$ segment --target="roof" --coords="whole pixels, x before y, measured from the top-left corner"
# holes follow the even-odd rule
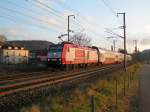
[[[1,46],[5,44],[4,42],[0,42],[0,46]]]
[[[13,45],[17,45],[25,47],[27,49],[32,52],[37,51],[42,51],[48,48],[50,44],[51,46],[53,43],[48,41],[36,40],[23,40],[19,41],[21,40],[17,40],[15,41],[8,41],[6,42]]]
[[[8,49],[13,50],[11,49],[15,50],[13,49],[18,50],[25,50],[25,48],[20,46],[16,46],[9,44],[2,44],[4,45],[0,45],[1,47],[0,48],[3,49]]]

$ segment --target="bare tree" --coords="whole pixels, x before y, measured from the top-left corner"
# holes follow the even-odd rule
[[[8,40],[7,39],[5,35],[0,35],[0,42],[4,42]]]
[[[74,35],[70,38],[70,42],[74,43],[74,44],[86,46],[91,46],[92,44],[92,39],[87,36],[88,35],[81,33],[79,33]]]

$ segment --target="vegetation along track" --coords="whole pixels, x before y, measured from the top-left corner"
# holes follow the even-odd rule
[[[41,77],[33,79],[20,82],[12,84],[2,85],[0,87],[0,97],[7,96],[5,95],[10,95],[14,93],[18,93],[22,91],[31,90],[42,87],[54,85],[72,80],[80,79],[89,77],[94,76],[90,74],[92,74],[105,71],[108,70],[110,70],[116,67],[118,67],[121,65],[112,65],[110,66],[99,68],[94,69],[81,72],[77,72],[68,74],[59,75],[55,76],[43,77],[41,79]]]

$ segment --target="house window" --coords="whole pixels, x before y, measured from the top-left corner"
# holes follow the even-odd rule
[[[6,52],[6,57],[8,57],[8,52]]]
[[[13,48],[12,47],[8,47],[9,50]]]
[[[19,49],[17,48],[19,47],[15,47],[15,50]]]

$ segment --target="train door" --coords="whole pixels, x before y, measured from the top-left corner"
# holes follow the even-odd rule
[[[68,48],[67,50],[66,57],[66,61],[70,63],[67,64],[74,64],[75,62],[75,48]]]

